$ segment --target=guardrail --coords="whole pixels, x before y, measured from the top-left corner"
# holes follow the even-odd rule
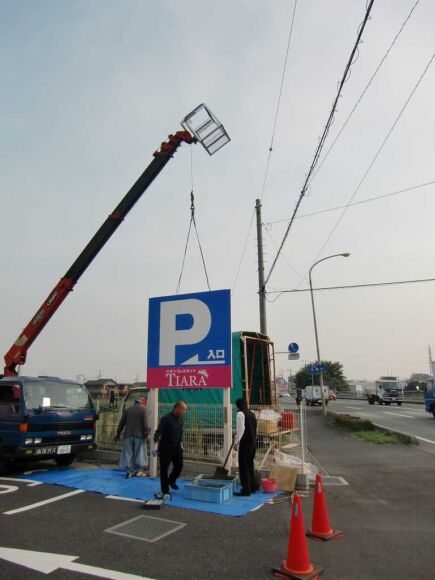
[[[416,404],[424,404],[424,393],[408,392],[404,391],[404,398],[405,402]],[[340,392],[340,391],[336,393],[338,399],[367,401],[366,395],[359,396],[354,393]]]

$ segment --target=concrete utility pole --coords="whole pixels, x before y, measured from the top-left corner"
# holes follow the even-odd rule
[[[256,212],[257,234],[258,262],[259,295],[260,330],[261,334],[267,335],[266,301],[265,276],[264,264],[263,247],[262,225],[261,212],[261,203],[260,199],[256,199]]]

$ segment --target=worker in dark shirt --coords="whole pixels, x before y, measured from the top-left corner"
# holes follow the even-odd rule
[[[130,407],[124,411],[118,426],[115,441],[120,439],[121,432],[124,432],[123,446],[119,466],[126,469],[126,478],[137,476],[146,477],[144,469],[148,464],[148,459],[146,445],[146,439],[148,435],[148,430],[146,412],[146,398],[140,398]]]
[[[156,498],[165,500],[170,499],[169,489],[170,487],[175,490],[179,489],[176,481],[181,473],[183,466],[183,449],[182,445],[183,427],[183,417],[188,408],[184,401],[178,401],[174,406],[172,412],[162,417],[154,436],[154,440],[155,446],[153,452],[159,454],[160,468],[160,473],[161,493],[156,494]],[[168,470],[172,462],[172,470],[170,475],[168,475]]]
[[[233,493],[237,496],[249,496],[258,489],[255,479],[254,464],[256,449],[257,420],[253,412],[248,409],[245,400],[241,398],[236,400],[236,404],[238,411],[236,417],[236,433],[234,441],[234,449],[238,451],[238,456],[240,483],[242,488],[240,492]]]

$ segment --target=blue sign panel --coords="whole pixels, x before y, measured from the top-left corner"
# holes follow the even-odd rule
[[[325,365],[321,364],[317,364],[315,365],[311,365],[309,370],[311,374],[317,374],[324,373],[325,371]]]
[[[288,346],[288,351],[291,353],[297,353],[299,350],[299,345],[296,343],[290,343]]]
[[[148,367],[147,382],[150,387],[183,388],[231,387],[231,332],[230,289],[210,292],[151,298],[149,304],[148,347]]]

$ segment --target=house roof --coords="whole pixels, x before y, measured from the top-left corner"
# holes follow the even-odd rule
[[[117,384],[114,380],[110,379],[97,379],[95,380],[89,380],[84,383],[86,387],[93,386],[97,387],[98,386],[102,386],[108,384],[108,383],[113,385],[116,386]]]

